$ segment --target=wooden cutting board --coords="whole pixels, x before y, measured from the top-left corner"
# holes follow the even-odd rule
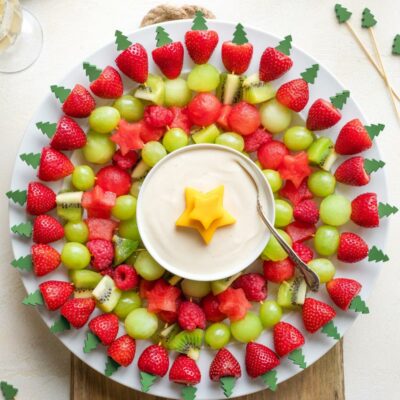
[[[274,393],[268,390],[263,391],[255,394],[236,398],[240,400],[332,400],[345,400],[344,389],[343,352],[342,340],[337,345],[328,352],[325,356],[308,368],[291,379],[279,385],[277,392]],[[71,385],[70,400],[156,400],[161,398],[144,394],[121,385],[107,378],[89,367],[76,357],[71,355]]]

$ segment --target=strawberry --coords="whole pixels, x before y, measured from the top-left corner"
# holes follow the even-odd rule
[[[245,317],[247,310],[251,309],[251,303],[249,303],[242,288],[237,289],[229,288],[224,291],[218,295],[218,299],[220,303],[219,308],[220,312],[228,316],[231,321],[236,321],[241,319]]]
[[[309,239],[315,235],[316,229],[315,225],[308,224],[295,221],[288,225],[285,229],[288,234],[291,238],[293,242],[301,242]]]
[[[41,215],[36,217],[33,224],[33,242],[40,244],[45,244],[59,240],[64,237],[64,229],[58,220],[51,216],[47,215]]]
[[[303,200],[297,204],[294,208],[293,212],[293,216],[296,220],[304,223],[315,224],[319,221],[319,212],[318,205],[312,200]]]
[[[354,186],[363,186],[369,183],[370,179],[369,175],[365,169],[364,162],[364,158],[360,156],[356,156],[346,160],[336,169],[335,176],[336,180],[341,183]]]
[[[179,384],[190,385],[195,385],[199,383],[201,379],[201,373],[195,361],[185,355],[179,355],[175,360],[170,370],[169,375],[169,380]]]
[[[178,322],[180,326],[183,330],[192,331],[197,328],[205,329],[206,323],[206,318],[204,313],[200,306],[195,303],[188,301],[183,301],[180,305],[178,312]]]
[[[48,310],[53,311],[61,307],[68,299],[74,291],[73,285],[69,282],[51,280],[44,282],[39,285],[39,289],[43,297],[44,303]]]
[[[67,116],[62,116],[57,124],[56,130],[50,142],[51,147],[57,150],[73,150],[81,148],[86,144],[86,136],[84,132],[77,122],[71,118]]]
[[[293,249],[302,260],[303,262],[307,263],[311,261],[314,257],[314,253],[312,249],[306,245],[301,242],[294,242],[292,246]]]
[[[280,283],[293,277],[295,272],[295,268],[293,262],[288,258],[280,261],[264,261],[263,266],[263,270],[265,279],[272,282],[276,283]]]
[[[260,60],[259,71],[259,76],[260,80],[269,82],[270,81],[277,79],[285,74],[289,70],[292,68],[293,62],[290,57],[275,48],[267,47],[263,53]]]
[[[78,329],[85,325],[93,311],[95,307],[95,300],[91,298],[72,298],[65,302],[61,309],[61,313],[70,324],[74,327]]]
[[[306,124],[307,128],[312,131],[328,129],[338,123],[341,118],[341,114],[339,110],[330,102],[323,99],[317,99],[311,106],[308,113]]]
[[[338,260],[349,263],[354,263],[359,261],[367,257],[369,250],[367,243],[358,235],[354,233],[348,232],[343,232],[340,236],[338,249],[337,252],[337,256]]]
[[[345,311],[348,310],[349,307],[354,298],[358,295],[362,287],[360,283],[354,280],[345,278],[335,278],[327,283],[326,286],[327,291],[332,301],[340,308]]]
[[[303,345],[305,341],[303,336],[301,332],[291,324],[282,321],[277,323],[274,327],[273,336],[274,334],[274,344],[275,350],[279,357],[282,357],[290,353]]]
[[[306,298],[302,310],[302,316],[305,328],[309,333],[314,333],[324,326],[336,316],[336,312],[332,307],[325,303],[312,298]]]
[[[138,367],[140,371],[157,376],[161,377],[165,376],[168,371],[169,367],[169,359],[167,350],[161,345],[153,344],[144,349],[138,360]]]
[[[376,193],[365,193],[356,197],[351,203],[352,207],[352,211],[351,216],[352,221],[359,225],[368,228],[379,227],[379,217],[378,208],[377,197]]]
[[[285,198],[289,200],[295,207],[299,203],[303,201],[303,200],[312,199],[313,197],[312,193],[308,189],[307,179],[304,179],[299,186],[300,187],[295,187],[292,181],[287,181],[284,186],[280,191],[280,195]]]
[[[260,146],[257,152],[257,157],[263,169],[272,169],[276,170],[281,164],[283,160],[284,156],[289,154],[289,152],[285,145],[282,142],[274,140],[270,140]]]
[[[249,301],[259,302],[265,300],[267,296],[267,285],[265,279],[262,274],[256,273],[246,273],[237,278],[234,282],[232,286],[234,289],[242,288],[246,296]]]
[[[277,355],[271,349],[266,346],[255,342],[251,342],[246,345],[246,349],[245,362],[247,374],[252,378],[256,378],[270,371],[279,365],[280,361]]]
[[[208,294],[208,295],[201,299],[201,306],[205,314],[207,321],[214,322],[219,322],[225,319],[226,315],[222,313],[219,309],[220,302],[219,301],[217,296],[215,296],[211,293]]]
[[[235,38],[231,41],[227,41],[222,44],[221,53],[222,51],[222,60],[225,67],[229,72],[235,74],[239,75],[244,73],[248,69],[253,53],[253,44],[246,42],[238,42]]]
[[[28,185],[27,193],[26,208],[27,212],[32,215],[37,215],[44,214],[56,207],[56,195],[53,190],[39,182],[30,182]]]
[[[46,244],[35,244],[31,246],[31,251],[33,270],[36,276],[43,276],[55,270],[61,263],[61,259],[60,255],[57,250]]]
[[[303,79],[295,79],[284,84],[279,88],[276,94],[276,98],[281,104],[290,109],[296,112],[302,111],[307,104],[309,99],[309,92],[308,83]]]
[[[97,96],[101,98],[108,99],[115,99],[123,95],[123,83],[120,75],[118,71],[114,68],[110,66],[107,66],[94,81],[90,84],[90,88],[93,93]]]
[[[102,168],[97,172],[96,177],[96,184],[101,187],[104,191],[108,191],[114,193],[119,196],[129,193],[130,188],[131,184],[131,179],[130,174],[126,171],[116,166],[109,165]]]
[[[308,157],[306,152],[302,151],[295,155],[285,155],[280,165],[278,170],[280,174],[283,179],[291,181],[297,190],[304,180],[306,178],[310,175],[312,171],[308,163]],[[302,222],[308,222],[307,220]]]
[[[114,134],[109,139],[119,146],[122,155],[126,155],[133,150],[138,150],[142,149],[144,145],[143,141],[141,137],[142,126],[140,122],[133,123],[129,123],[125,120],[121,119],[118,125],[118,128]]]
[[[62,109],[65,114],[71,117],[78,118],[87,118],[94,109],[96,105],[95,100],[85,87],[79,84],[76,84],[68,96],[63,104]]]
[[[119,327],[119,322],[118,317],[114,314],[102,314],[92,319],[89,323],[89,328],[100,340],[104,346],[110,345],[115,339],[118,333]]]
[[[56,150],[49,147],[45,147],[42,151],[39,164],[38,175],[39,179],[46,181],[54,181],[62,179],[72,174],[74,167],[69,158],[62,153]]]
[[[239,363],[230,351],[225,348],[221,348],[217,353],[212,362],[210,366],[209,372],[209,376],[212,381],[217,382],[224,377],[228,377],[241,378],[241,368]]]
[[[132,362],[134,358],[136,350],[136,341],[128,335],[123,335],[117,339],[112,342],[107,351],[108,356],[112,358],[116,362],[120,365],[125,367],[129,366]]]
[[[271,141],[272,141],[272,136],[269,132],[262,128],[258,128],[252,133],[243,137],[244,141],[244,151],[249,152],[253,152],[257,151],[260,147],[262,145]]]
[[[341,129],[337,138],[335,146],[335,150],[338,154],[345,155],[351,155],[359,153],[368,149],[372,147],[372,141],[365,127],[359,119],[353,119],[345,124]]]
[[[147,80],[148,76],[148,57],[147,53],[145,49],[142,45],[138,43],[133,43],[129,47],[119,54],[115,61],[119,69],[127,76],[133,80],[139,83],[143,83]]]

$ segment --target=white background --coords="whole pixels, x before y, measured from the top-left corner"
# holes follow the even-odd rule
[[[115,28],[129,33],[138,26],[144,14],[159,2],[151,0],[115,0],[111,1],[87,0],[27,0],[21,2],[39,18],[44,31],[44,47],[38,62],[25,72],[14,75],[0,75],[0,263],[0,380],[8,380],[20,389],[18,398],[36,400],[69,399],[69,353],[48,330],[35,312],[20,303],[25,294],[18,274],[8,265],[12,257],[8,228],[7,200],[3,194],[9,189],[12,168],[25,127],[50,85],[60,80],[69,69],[104,44],[112,40]],[[384,83],[355,43],[345,26],[338,26],[333,12],[334,0],[203,0],[198,3],[211,9],[219,19],[237,21],[269,31],[279,36],[292,34],[295,45],[308,52],[334,73],[361,106],[370,122],[384,122],[387,128],[378,140],[388,174],[391,203],[400,204],[399,164],[400,156],[400,124],[396,119]],[[398,360],[400,344],[400,269],[396,259],[400,253],[398,239],[400,232],[399,217],[393,217],[387,250],[392,260],[386,265],[368,302],[371,313],[358,319],[345,338],[345,375],[346,397],[350,400],[400,399],[400,368]],[[368,33],[359,28],[362,9],[367,5],[377,17],[376,35],[381,47],[384,61],[394,86],[400,91],[400,58],[390,54],[392,40],[395,34],[400,32],[400,4],[398,0],[371,0],[357,1],[343,0],[343,4],[353,11],[352,22],[366,43],[370,44]]]

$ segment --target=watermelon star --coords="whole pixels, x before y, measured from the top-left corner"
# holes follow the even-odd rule
[[[164,280],[160,278],[156,283],[152,289],[147,292],[148,307],[148,311],[157,313],[161,311],[177,312],[177,299],[180,297],[181,293],[180,289],[174,286],[170,285]]]
[[[279,168],[279,172],[282,178],[288,180],[292,182],[296,188],[299,188],[304,179],[310,175],[312,171],[308,163],[308,157],[306,152],[301,152],[296,155],[285,155],[281,165]]]
[[[122,155],[126,155],[130,150],[138,150],[143,148],[144,144],[140,136],[142,128],[142,125],[139,123],[129,123],[125,120],[121,120],[118,125],[118,129],[115,134],[112,135],[110,139],[117,144],[120,148]]]

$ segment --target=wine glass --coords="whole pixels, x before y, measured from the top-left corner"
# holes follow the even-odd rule
[[[14,73],[24,70],[33,64],[39,56],[42,47],[43,39],[42,29],[37,19],[28,11],[21,7],[19,0],[0,0],[0,72],[5,73]]]

